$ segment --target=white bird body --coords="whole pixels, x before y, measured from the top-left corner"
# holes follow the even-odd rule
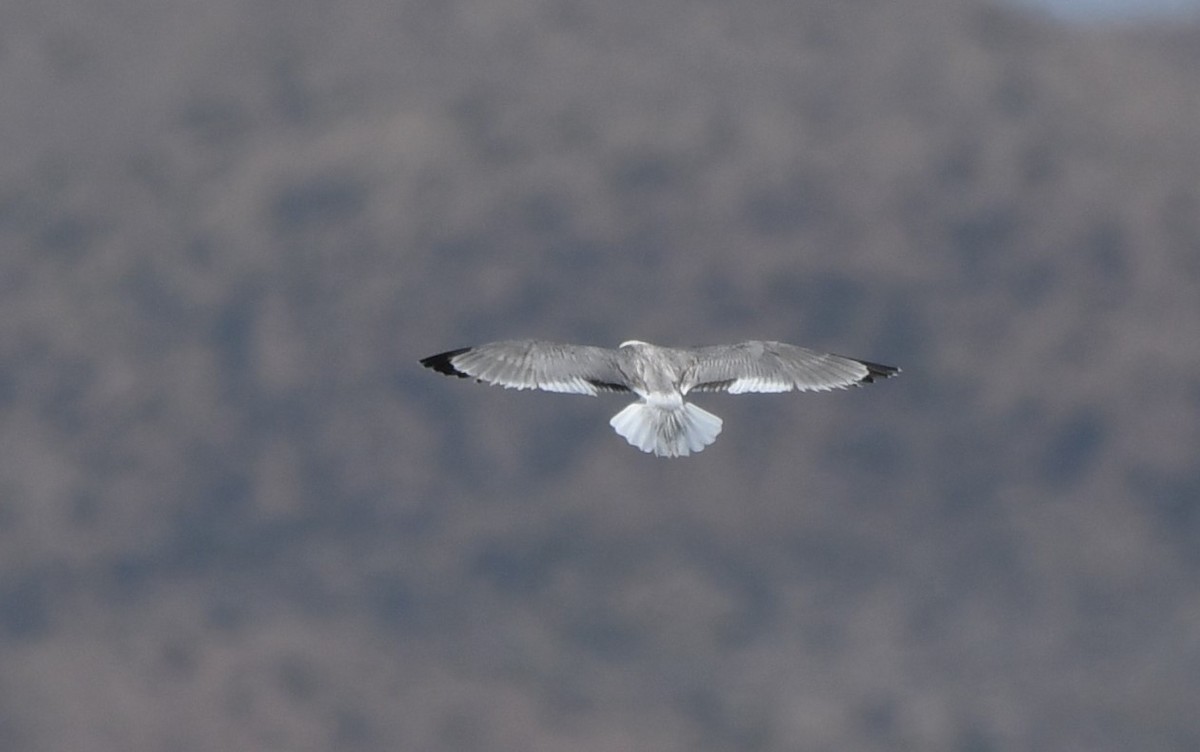
[[[554,343],[536,340],[512,340],[453,350],[420,360],[422,364],[439,372],[511,388],[596,395],[602,392],[633,392],[640,398],[613,417],[609,424],[632,445],[645,452],[667,457],[686,456],[714,442],[722,427],[721,419],[684,399],[690,392],[723,391],[733,394],[752,392],[820,391],[867,383],[896,374],[900,369],[776,342],[756,341],[696,348],[666,348],[635,340],[625,341],[616,349]]]

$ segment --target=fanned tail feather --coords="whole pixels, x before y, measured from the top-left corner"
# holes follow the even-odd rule
[[[686,456],[693,452],[699,452],[714,441],[722,428],[721,418],[690,403],[684,403],[679,407],[659,407],[640,402],[636,402],[627,406],[610,420],[610,425],[633,446],[645,452],[668,457]]]

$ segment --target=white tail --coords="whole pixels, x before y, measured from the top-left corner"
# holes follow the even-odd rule
[[[721,418],[690,403],[683,403],[678,407],[661,407],[638,402],[627,406],[610,420],[610,425],[632,445],[645,452],[667,457],[686,456],[693,452],[699,452],[714,441],[722,428]]]

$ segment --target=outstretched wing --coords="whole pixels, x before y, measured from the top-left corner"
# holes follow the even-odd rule
[[[779,342],[749,341],[743,343],[698,348],[693,351],[694,359],[684,379],[684,391],[724,391],[734,394],[750,392],[820,391],[872,382],[877,378],[887,378],[898,372],[898,368],[815,351]]]
[[[595,395],[602,391],[630,391],[617,364],[618,352],[598,347],[554,343],[535,340],[517,340],[496,342],[446,352],[422,359],[421,364],[442,373],[515,389],[538,389],[555,392]]]

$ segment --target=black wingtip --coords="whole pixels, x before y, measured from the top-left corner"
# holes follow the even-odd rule
[[[900,368],[864,361],[860,361],[868,370],[868,374],[861,379],[859,383],[873,383],[877,378],[882,379],[890,378],[900,372]]]
[[[455,376],[461,378],[467,378],[469,375],[455,368],[451,361],[454,357],[467,352],[473,348],[467,347],[445,352],[424,358],[420,360],[421,365],[446,375]]]

